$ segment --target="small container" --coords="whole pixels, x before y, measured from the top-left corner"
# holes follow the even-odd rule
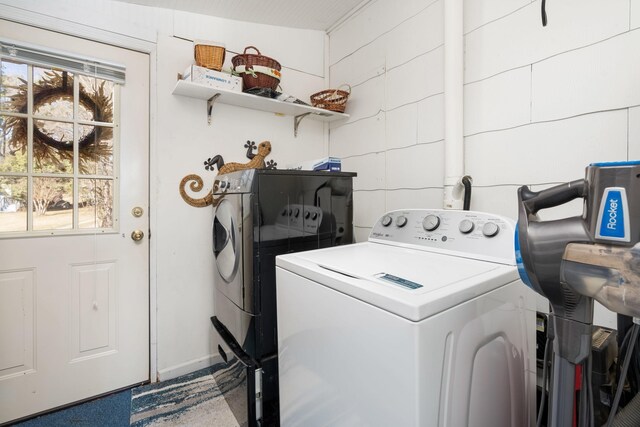
[[[311,95],[310,99],[312,106],[341,113],[344,113],[347,101],[351,91],[351,86],[344,84],[335,89],[329,89],[321,91]],[[341,88],[346,86],[346,90],[342,90]]]
[[[221,43],[201,40],[194,40],[194,54],[196,65],[218,71],[222,69],[224,62],[226,52],[225,45]]]

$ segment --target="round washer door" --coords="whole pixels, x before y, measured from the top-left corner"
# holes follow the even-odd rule
[[[215,213],[213,227],[213,249],[217,267],[220,275],[227,282],[231,282],[237,273],[239,263],[239,259],[242,255],[239,250],[238,245],[239,240],[236,231],[236,213],[232,204],[228,200],[224,199],[219,202]]]

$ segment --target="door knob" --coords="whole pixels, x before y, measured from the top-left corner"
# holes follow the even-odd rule
[[[144,232],[141,230],[134,230],[131,234],[131,236],[132,240],[137,241],[141,241],[144,236]]]

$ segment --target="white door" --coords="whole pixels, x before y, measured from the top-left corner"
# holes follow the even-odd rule
[[[149,267],[148,225],[149,55],[0,20],[0,39],[125,65],[126,80],[122,85],[93,75],[3,59],[0,92],[0,423],[23,417],[149,380]],[[132,239],[134,229],[145,234],[137,242]]]

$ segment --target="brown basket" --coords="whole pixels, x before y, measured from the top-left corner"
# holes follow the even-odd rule
[[[332,111],[343,113],[345,110],[346,104],[351,91],[351,87],[345,84],[338,87],[338,89],[329,89],[321,91],[311,95],[310,99],[312,106]],[[339,89],[345,85],[348,89],[347,91]]]
[[[196,65],[219,71],[222,69],[226,51],[225,46],[214,42],[196,41],[194,43],[194,53]]]
[[[244,49],[243,54],[238,54],[232,58],[233,70],[243,76],[243,90],[246,91],[253,88],[269,88],[276,91],[281,75],[281,66],[279,62],[269,57],[260,54],[259,50],[253,46],[249,46]],[[247,49],[254,49],[258,54],[248,54]]]

